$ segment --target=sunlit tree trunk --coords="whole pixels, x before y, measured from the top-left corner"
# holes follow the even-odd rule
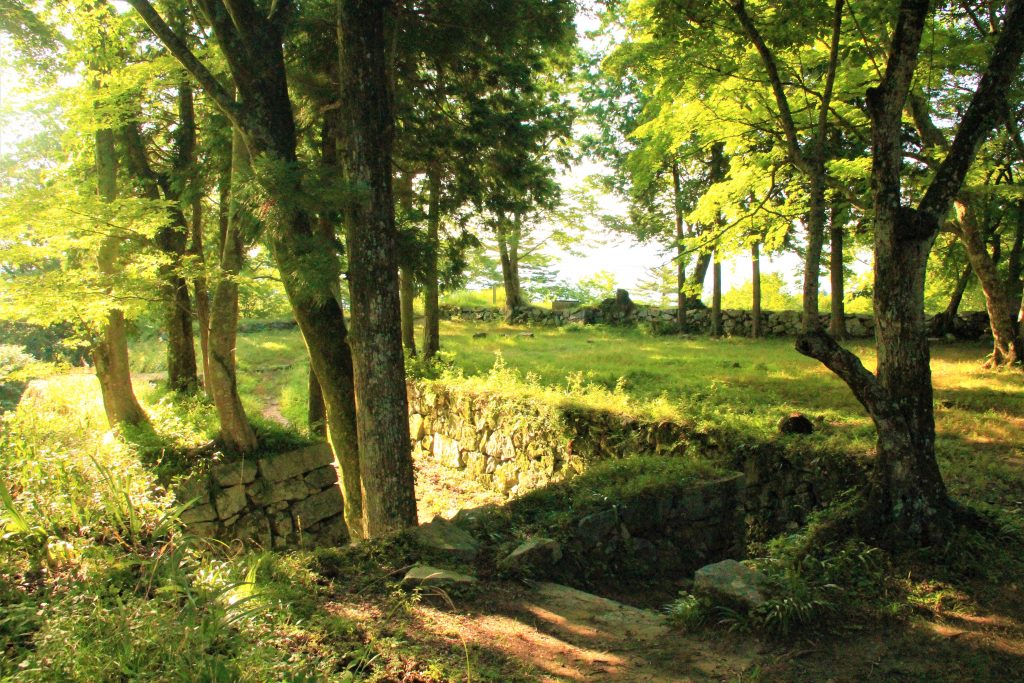
[[[723,336],[723,324],[721,303],[722,295],[722,274],[719,248],[716,246],[713,257],[713,287],[712,298],[711,327],[710,334],[715,337]]]
[[[673,210],[675,229],[674,235],[676,251],[677,321],[680,333],[683,333],[686,319],[687,292],[686,273],[686,260],[687,256],[684,241],[685,236],[682,205],[680,173],[678,163],[673,160],[672,167],[673,189]]]
[[[831,305],[830,334],[837,339],[841,340],[847,337],[845,314],[844,261],[843,257],[844,243],[844,227],[839,219],[840,211],[833,206],[830,228],[830,265]]]
[[[428,208],[427,221],[427,262],[424,275],[425,279],[423,289],[424,297],[423,357],[429,360],[434,357],[440,349],[439,322],[439,296],[438,265],[440,246],[439,232],[440,224],[441,169],[438,163],[431,163],[428,168],[427,175]]]
[[[761,293],[760,258],[760,254],[759,243],[755,241],[751,246],[752,278],[752,313],[751,336],[754,338],[760,338],[762,334]]]

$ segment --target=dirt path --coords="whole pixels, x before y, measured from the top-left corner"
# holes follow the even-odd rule
[[[516,593],[492,596],[496,600],[461,614],[423,604],[419,609],[422,626],[453,645],[466,643],[478,658],[490,651],[519,663],[525,670],[534,672],[530,679],[545,682],[578,681],[611,681],[631,683],[679,683],[735,680],[752,666],[756,654],[751,643],[718,636],[716,641],[702,640],[670,629],[663,616],[656,612],[633,607],[557,584],[541,583]]]

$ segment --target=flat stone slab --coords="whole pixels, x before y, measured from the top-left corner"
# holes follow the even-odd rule
[[[706,595],[716,601],[749,609],[762,605],[766,600],[760,589],[764,582],[763,574],[735,560],[730,559],[702,567],[694,573],[694,593]]]
[[[415,532],[418,543],[424,548],[445,554],[456,560],[468,562],[475,560],[479,550],[480,544],[471,534],[462,528],[442,518],[438,517],[429,523],[418,527]]]
[[[475,577],[427,565],[417,565],[410,569],[403,578],[401,583],[403,587],[441,587],[473,585],[478,582]]]
[[[498,563],[498,567],[506,571],[519,572],[541,572],[554,566],[562,557],[562,550],[560,544],[552,539],[544,538],[534,538],[524,542]]]

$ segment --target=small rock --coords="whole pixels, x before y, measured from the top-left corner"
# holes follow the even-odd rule
[[[552,539],[544,538],[534,538],[524,542],[498,563],[499,568],[506,571],[531,574],[551,568],[561,560],[562,552],[560,544]]]
[[[523,332],[516,335],[517,337],[526,338],[534,338],[535,334],[531,332]]]
[[[778,424],[778,431],[783,434],[811,434],[814,430],[813,423],[804,415],[800,413],[792,413],[785,417],[781,418]]]
[[[240,484],[248,484],[254,481],[257,473],[257,467],[255,462],[244,460],[226,463],[215,466],[212,470],[212,475],[217,484],[223,487],[228,487]]]
[[[583,517],[578,523],[577,536],[586,546],[595,546],[605,541],[618,527],[618,515],[615,509],[611,509]]]
[[[479,543],[471,534],[460,527],[440,517],[437,517],[429,523],[418,527],[415,532],[418,542],[426,549],[440,552],[460,561],[472,562],[476,558],[479,548]]]
[[[235,515],[245,508],[247,503],[244,485],[238,485],[223,490],[215,499],[215,504],[220,520],[226,520]]]
[[[717,602],[748,609],[756,608],[765,602],[765,598],[760,589],[764,581],[764,575],[760,572],[750,568],[734,560],[729,559],[702,567],[695,572],[693,589],[695,593],[706,595]]]
[[[488,336],[487,332],[477,332],[472,335],[473,340],[474,339],[480,339],[485,338]]]
[[[441,569],[427,565],[417,565],[410,569],[403,578],[401,583],[403,587],[436,587],[465,586],[477,583],[477,578],[448,570]]]

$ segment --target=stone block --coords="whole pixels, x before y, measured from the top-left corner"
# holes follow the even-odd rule
[[[696,571],[694,577],[694,592],[708,596],[720,604],[747,609],[756,608],[766,601],[761,589],[766,579],[762,573],[732,559],[704,566]]]
[[[235,537],[248,545],[254,545],[268,549],[272,547],[272,540],[270,523],[265,514],[258,511],[243,516],[239,519],[234,529]]]
[[[266,480],[255,484],[248,489],[254,503],[262,507],[271,505],[282,501],[299,500],[306,498],[309,494],[306,483],[301,477],[297,476],[281,481]]]
[[[424,419],[422,415],[417,413],[415,413],[410,416],[410,433],[412,441],[420,441],[425,435]]]
[[[294,505],[292,511],[296,526],[303,529],[311,527],[320,521],[343,513],[343,501],[340,489],[336,487],[331,487]]]
[[[498,563],[498,567],[504,571],[527,574],[534,576],[551,570],[562,558],[562,550],[560,544],[552,539],[544,538],[536,538],[525,541]]]
[[[222,490],[215,498],[215,504],[218,515],[221,520],[225,520],[235,515],[244,509],[247,504],[245,489],[244,485],[236,485]]]
[[[222,487],[226,487],[235,486],[241,484],[249,484],[255,480],[257,472],[257,466],[255,462],[247,460],[238,460],[240,461],[220,464],[213,467],[211,474],[215,482]]]
[[[415,532],[417,541],[423,548],[449,556],[453,559],[459,561],[472,562],[476,557],[479,551],[480,543],[465,529],[437,516],[432,522],[418,527]]]
[[[180,521],[187,525],[190,525],[201,522],[206,522],[218,519],[217,511],[212,504],[204,504],[200,505],[195,505],[183,511],[180,516]]]
[[[333,464],[331,465],[322,467],[314,470],[305,475],[304,479],[306,483],[318,489],[323,489],[338,482],[338,473]]]
[[[333,454],[328,443],[324,442],[298,450],[259,460],[258,465],[261,474],[267,481],[282,481],[333,463]]]

